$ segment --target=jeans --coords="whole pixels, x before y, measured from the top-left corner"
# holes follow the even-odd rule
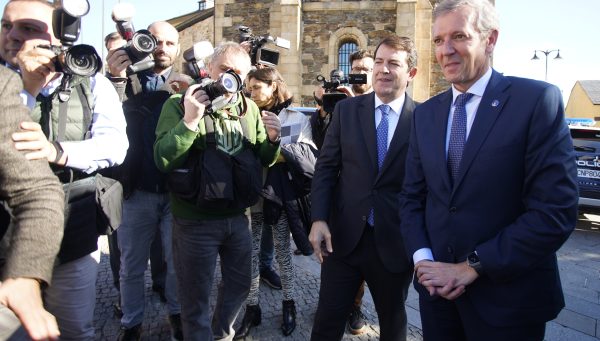
[[[160,233],[162,239],[164,256],[167,264],[167,272],[165,284],[165,295],[167,299],[167,307],[170,315],[181,313],[176,293],[176,278],[172,258],[171,229],[172,219],[168,194],[159,194],[136,190],[123,204],[123,214],[122,223],[118,231],[118,240],[121,256],[120,280],[123,317],[121,319],[121,325],[125,327],[130,328],[142,323],[144,314],[145,292],[145,284],[144,273],[147,268],[151,245],[156,233]]]
[[[173,254],[176,267],[178,288],[180,293],[182,326],[185,340],[209,341],[214,340],[232,340],[234,335],[233,324],[249,292],[251,277],[251,241],[249,217],[243,214],[229,218],[209,220],[193,220],[173,217]],[[210,298],[218,255],[220,259],[222,279],[219,288],[212,324],[210,322]]]
[[[271,269],[272,267],[274,251],[274,246],[272,229],[271,225],[262,225],[262,233],[260,245],[260,251],[259,258],[260,262],[259,269],[261,271],[265,269]]]
[[[88,255],[56,266],[53,271],[52,284],[43,291],[44,307],[57,319],[60,332],[60,340],[94,340],[95,332],[93,321],[96,298],[96,280],[98,269],[100,251],[98,250]]]

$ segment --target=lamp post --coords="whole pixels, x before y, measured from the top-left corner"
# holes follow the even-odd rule
[[[531,60],[537,60],[541,59],[537,56],[537,52],[543,53],[545,56],[545,81],[547,81],[548,65],[548,57],[551,53],[556,52],[556,56],[552,59],[563,59],[560,55],[560,49],[555,49],[551,50],[534,50],[534,55]]]

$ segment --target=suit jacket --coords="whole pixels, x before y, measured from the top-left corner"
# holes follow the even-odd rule
[[[28,161],[23,154],[15,149],[11,134],[19,130],[19,124],[24,121],[30,121],[29,112],[23,104],[19,94],[23,86],[18,74],[0,65],[0,200],[5,200],[12,213],[12,226],[2,240],[2,253],[6,253],[6,263],[2,270],[1,279],[20,277],[27,277],[41,279],[50,284],[53,266],[63,236],[64,208],[64,195],[61,184],[51,171],[46,160]]]
[[[421,104],[415,112],[401,203],[402,232],[409,257],[420,248],[431,248],[436,261],[452,263],[464,262],[468,254],[476,249],[485,273],[470,285],[458,303],[469,299],[481,317],[491,324],[498,326],[536,323],[553,319],[564,305],[555,253],[569,236],[576,223],[578,198],[574,157],[571,137],[565,121],[561,92],[556,87],[543,82],[504,76],[494,71],[482,98],[465,147],[456,183],[452,187],[447,166],[445,145],[449,111],[452,99],[451,89]],[[417,289],[424,295],[424,288],[415,281]]]
[[[400,192],[404,176],[404,167],[413,112],[415,104],[407,94],[401,113],[400,118],[387,152],[382,168],[378,172],[376,132],[374,115],[375,105],[375,94],[371,94],[345,99],[336,105],[315,170],[311,191],[313,221],[322,220],[328,221],[332,237],[334,256],[344,256],[353,251],[361,238],[370,210],[374,207],[374,231],[377,251],[386,269],[392,272],[405,272],[410,263],[406,256],[399,227],[400,221],[398,213]]]

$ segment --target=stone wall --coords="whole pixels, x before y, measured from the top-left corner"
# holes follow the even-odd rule
[[[175,65],[175,69],[179,71],[183,70],[182,66],[184,61],[182,56],[184,51],[189,48],[195,43],[205,40],[210,41],[214,46],[214,17],[209,17],[211,18],[206,19],[191,26],[184,30],[179,32],[179,38],[181,49],[180,54],[176,60]]]

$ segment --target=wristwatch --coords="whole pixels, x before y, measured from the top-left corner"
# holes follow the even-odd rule
[[[468,255],[467,260],[467,264],[472,268],[480,275],[482,274],[482,267],[477,251],[474,251]]]
[[[64,151],[62,147],[59,142],[55,141],[52,141],[51,143],[54,147],[56,151],[56,156],[54,161],[52,162],[54,163],[58,163],[61,159],[64,153]]]

